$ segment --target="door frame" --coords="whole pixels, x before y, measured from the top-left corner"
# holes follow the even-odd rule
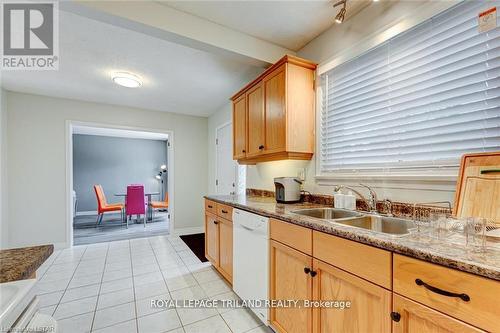
[[[112,124],[88,122],[80,121],[66,120],[66,131],[65,135],[66,151],[66,201],[65,205],[66,213],[66,242],[61,248],[73,247],[73,199],[72,195],[73,187],[73,128],[76,126],[82,126],[98,128],[124,130],[146,132],[159,133],[168,135],[167,157],[167,189],[169,197],[169,207],[168,212],[170,216],[169,221],[169,234],[172,235],[175,231],[175,208],[174,179],[174,131],[170,130],[128,126],[116,125]]]
[[[217,183],[218,177],[218,145],[218,131],[227,126],[232,126],[232,121],[228,121],[220,125],[215,128],[215,138],[216,142],[215,147],[215,155],[214,153],[215,159],[215,179],[216,183],[214,184],[215,188],[215,191],[218,195],[218,187]],[[237,195],[237,190],[239,182],[239,174],[238,170],[239,166],[238,163],[233,160],[235,171],[235,180],[234,178],[235,184],[234,190]],[[232,148],[231,151],[233,151]]]

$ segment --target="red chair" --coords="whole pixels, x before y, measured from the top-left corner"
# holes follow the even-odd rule
[[[102,222],[103,216],[105,212],[107,212],[120,211],[122,215],[121,217],[123,222],[123,208],[124,208],[123,204],[118,203],[110,204],[107,203],[105,195],[101,185],[97,184],[98,185],[94,185],[94,190],[96,195],[98,207],[98,214],[96,224],[96,226],[100,223]]]
[[[146,207],[147,203],[146,203],[144,187],[143,185],[127,185],[127,194],[125,202],[125,215],[127,227],[128,229],[128,217],[134,215],[144,215],[144,227],[146,227],[146,218],[147,220]]]

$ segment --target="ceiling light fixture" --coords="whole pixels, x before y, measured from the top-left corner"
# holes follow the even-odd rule
[[[343,6],[335,18],[335,22],[338,24],[340,24],[344,21],[346,12],[346,1],[348,0],[343,0],[334,4],[333,7],[337,7],[338,6],[343,5]]]
[[[140,78],[137,76],[133,74],[126,72],[117,72],[113,74],[112,78],[113,82],[119,85],[129,88],[136,88],[142,86],[142,82]]]

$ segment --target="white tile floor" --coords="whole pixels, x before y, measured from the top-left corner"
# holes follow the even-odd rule
[[[237,297],[228,285],[209,263],[201,263],[180,238],[175,236],[157,236],[153,237],[79,246],[55,252],[37,272],[40,279],[38,283],[41,312],[51,314],[57,319],[62,333],[96,332],[105,333],[159,333],[163,332],[182,333],[208,333],[229,332],[268,333],[273,331],[263,326],[248,309],[237,309],[151,308],[150,303],[151,299],[233,299]]]

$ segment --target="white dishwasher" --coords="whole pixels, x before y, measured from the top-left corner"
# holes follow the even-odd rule
[[[233,290],[242,300],[268,300],[269,258],[269,219],[264,217],[241,210],[233,209]],[[268,308],[250,308],[264,324],[268,325]]]

